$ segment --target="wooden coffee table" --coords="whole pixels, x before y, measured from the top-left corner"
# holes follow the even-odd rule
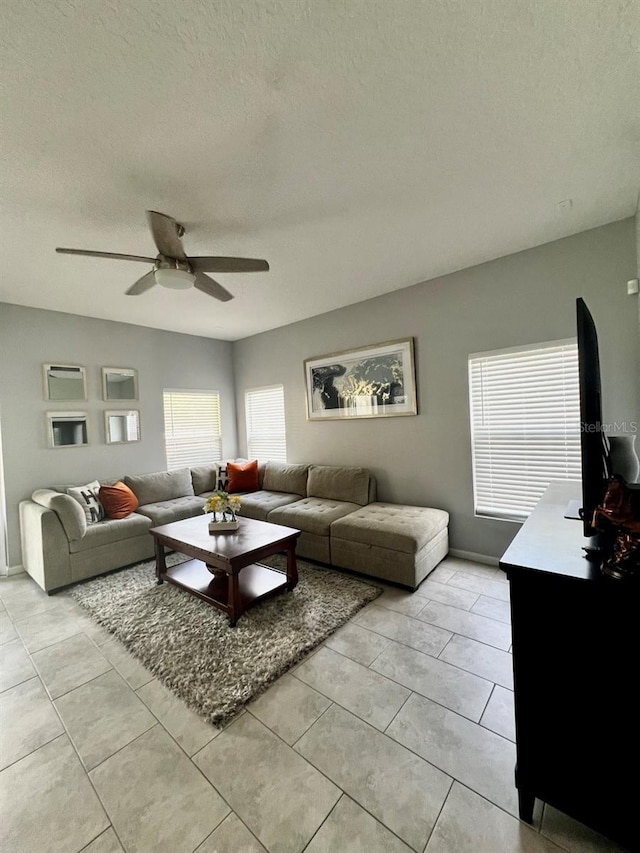
[[[150,530],[155,542],[157,584],[162,584],[165,580],[218,608],[229,616],[230,625],[234,626],[241,615],[256,602],[285,589],[293,590],[298,580],[295,549],[300,530],[247,518],[241,518],[239,530],[211,535],[208,530],[209,516],[203,515],[155,527]],[[256,561],[286,551],[287,563],[286,576]],[[165,547],[194,558],[175,566],[166,568]]]

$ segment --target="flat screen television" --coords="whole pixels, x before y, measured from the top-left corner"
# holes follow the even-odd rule
[[[598,342],[596,327],[592,316],[583,299],[578,297],[576,306],[577,312],[577,330],[579,373],[582,491],[582,504],[579,513],[583,523],[584,535],[588,537],[597,536],[598,532],[592,525],[593,514],[596,507],[602,503],[610,473],[609,443],[602,422],[601,381]],[[597,541],[594,545],[597,549]]]

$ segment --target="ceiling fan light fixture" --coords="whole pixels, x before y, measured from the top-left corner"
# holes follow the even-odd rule
[[[183,269],[166,267],[168,268],[159,268],[155,270],[154,275],[156,284],[172,289],[187,289],[193,286],[196,277],[193,273]]]
[[[148,272],[132,284],[125,292],[126,296],[138,296],[148,291],[157,284],[168,289],[183,290],[193,288],[223,303],[233,299],[233,294],[205,273],[211,272],[238,273],[269,271],[269,264],[263,259],[214,256],[188,257],[185,253],[181,240],[185,230],[184,226],[171,217],[156,211],[147,211],[147,218],[158,254],[156,258],[91,250],[56,247],[57,253],[141,262],[152,265]]]

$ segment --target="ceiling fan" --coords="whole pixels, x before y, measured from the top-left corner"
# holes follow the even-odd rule
[[[55,248],[58,253],[90,256],[142,262],[153,264],[153,269],[140,278],[126,291],[126,295],[135,296],[142,294],[156,284],[173,289],[185,289],[193,287],[223,302],[233,299],[233,295],[205,273],[209,272],[222,273],[268,271],[270,265],[264,260],[258,259],[227,257],[189,257],[185,254],[181,240],[185,232],[184,226],[169,216],[155,211],[147,211],[147,218],[158,253],[157,258],[66,248]]]

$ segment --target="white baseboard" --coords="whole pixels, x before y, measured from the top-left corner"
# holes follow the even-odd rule
[[[8,576],[22,573],[26,572],[23,566],[19,564],[20,565],[11,566],[7,567],[6,573]]]
[[[473,552],[455,549],[450,549],[448,553],[452,556],[462,559],[465,559],[477,562],[497,568],[499,564],[498,558]]]

